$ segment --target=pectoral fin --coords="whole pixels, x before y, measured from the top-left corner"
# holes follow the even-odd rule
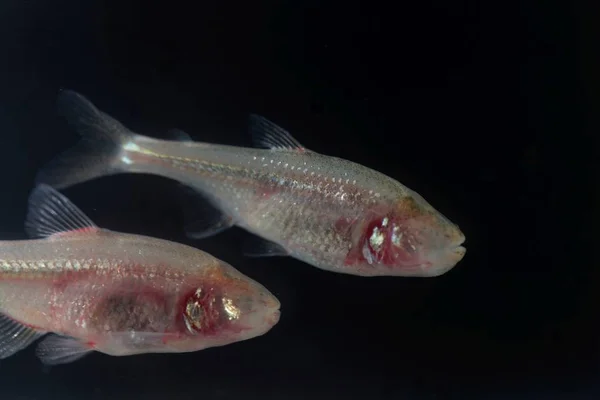
[[[196,239],[203,239],[217,234],[235,225],[234,220],[216,207],[202,194],[190,187],[180,184],[180,203],[183,209],[185,224],[184,228],[187,236]]]
[[[32,343],[40,337],[47,333],[45,332],[36,330],[20,323],[7,316],[0,314],[0,359],[6,358],[29,346]]]
[[[278,244],[260,237],[252,235],[244,241],[244,245],[243,254],[249,257],[257,257],[280,256],[289,256],[288,251],[282,246]]]

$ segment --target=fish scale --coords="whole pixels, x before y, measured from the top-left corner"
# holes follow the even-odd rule
[[[331,228],[335,220],[363,213],[372,203],[367,196],[358,194],[358,190],[343,192],[344,180],[324,175],[325,166],[306,165],[307,161],[296,161],[302,167],[298,168],[286,161],[283,154],[273,154],[269,157],[260,156],[260,150],[255,154],[241,155],[235,158],[236,164],[228,168],[222,168],[227,173],[217,172],[217,167],[205,159],[202,164],[213,166],[204,170],[203,178],[209,180],[197,184],[199,189],[206,187],[206,182],[218,182],[217,188],[211,188],[207,195],[218,200],[220,208],[237,220],[241,226],[270,240],[287,244],[289,253],[308,262],[315,263],[341,264],[350,245],[350,237],[340,235]],[[179,171],[189,170],[188,163],[197,164],[189,159],[185,163],[173,164],[168,156],[161,156],[157,158],[164,162],[164,170],[170,167],[174,168],[171,176],[176,176]],[[200,147],[209,153],[205,158],[214,159],[221,159],[225,157],[221,152],[231,151],[226,147],[220,149]],[[349,189],[356,180],[346,173]],[[247,168],[242,167],[247,164],[251,168],[255,168],[250,180]],[[139,150],[140,154],[155,154],[155,150],[149,151]],[[145,145],[149,147],[157,144],[144,139]],[[307,240],[311,235],[315,237],[315,241]],[[135,160],[134,153],[127,156]],[[319,161],[322,157],[311,157]],[[351,193],[342,198],[343,193]],[[301,173],[291,172],[300,169]],[[233,191],[233,196],[226,194]],[[235,187],[230,181],[235,181]]]

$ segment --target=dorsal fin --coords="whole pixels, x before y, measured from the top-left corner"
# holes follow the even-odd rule
[[[74,232],[81,233],[86,231],[95,232],[99,229],[84,213],[62,194],[48,185],[40,184],[34,188],[29,198],[28,211],[25,224],[25,228],[28,235],[33,238],[42,238],[57,234],[63,234],[69,232]]]
[[[184,142],[193,142],[193,140],[190,135],[182,130],[175,128],[171,128],[173,129],[169,129],[166,133],[166,139],[168,140]]]
[[[250,132],[255,146],[264,148],[284,150],[292,150],[307,151],[307,149],[302,145],[287,131],[265,118],[256,114],[250,114],[249,121]]]

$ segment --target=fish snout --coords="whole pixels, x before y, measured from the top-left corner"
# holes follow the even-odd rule
[[[443,241],[438,248],[439,249],[432,254],[435,254],[430,261],[430,266],[427,272],[427,276],[438,276],[447,272],[463,259],[466,253],[466,249],[463,245],[466,239],[465,235],[462,232],[456,225],[452,225],[450,229],[445,233]]]
[[[265,317],[265,319],[264,319],[267,324],[272,326],[277,324],[279,321],[281,314],[280,310],[278,309],[274,309],[276,310],[271,310]]]
[[[273,295],[269,294],[265,294],[263,293],[262,297],[262,301],[265,312],[265,322],[271,325],[275,325],[279,321],[281,313],[280,310],[281,304],[279,300]]]

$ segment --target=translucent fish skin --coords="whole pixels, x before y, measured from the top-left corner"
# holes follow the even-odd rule
[[[240,273],[227,264],[199,250],[181,244],[140,236],[100,230],[90,233],[71,233],[38,240],[4,242],[0,243],[0,311],[18,322],[40,331],[58,333],[77,338],[89,344],[94,350],[113,355],[126,355],[150,352],[180,352],[193,351],[243,340],[263,334],[277,322],[279,314],[279,302],[261,285]],[[184,318],[185,304],[200,288],[212,301],[213,311],[221,314],[220,322],[205,333],[192,332],[186,326]],[[230,318],[226,307],[237,310],[238,317]]]
[[[292,256],[324,270],[363,276],[438,276],[452,268],[465,255],[464,236],[460,229],[432,207],[419,195],[392,178],[357,163],[325,155],[306,149],[287,132],[264,118],[255,116],[251,118],[255,143],[266,148],[248,148],[193,142],[181,131],[177,141],[158,140],[134,133],[75,92],[63,91],[59,97],[59,107],[85,140],[52,161],[38,174],[38,181],[62,188],[103,176],[122,173],[150,173],[173,179],[193,188],[207,198],[221,215],[213,226],[198,236],[208,236],[235,224],[269,241],[267,254]]]
[[[414,276],[435,276],[445,272],[463,257],[465,250],[460,244],[465,240],[462,232],[416,193],[398,182],[376,171],[349,161],[308,151],[265,150],[198,143],[164,141],[138,136],[124,150],[121,157],[132,163],[122,167],[123,171],[151,173],[178,180],[199,190],[238,225],[253,233],[282,246],[290,255],[322,269],[364,276],[385,275]],[[368,257],[362,257],[363,235],[372,221],[383,220],[386,216],[405,230],[415,230],[414,246],[420,245],[417,262],[412,265],[393,265],[368,261]],[[422,239],[416,238],[418,231]]]

